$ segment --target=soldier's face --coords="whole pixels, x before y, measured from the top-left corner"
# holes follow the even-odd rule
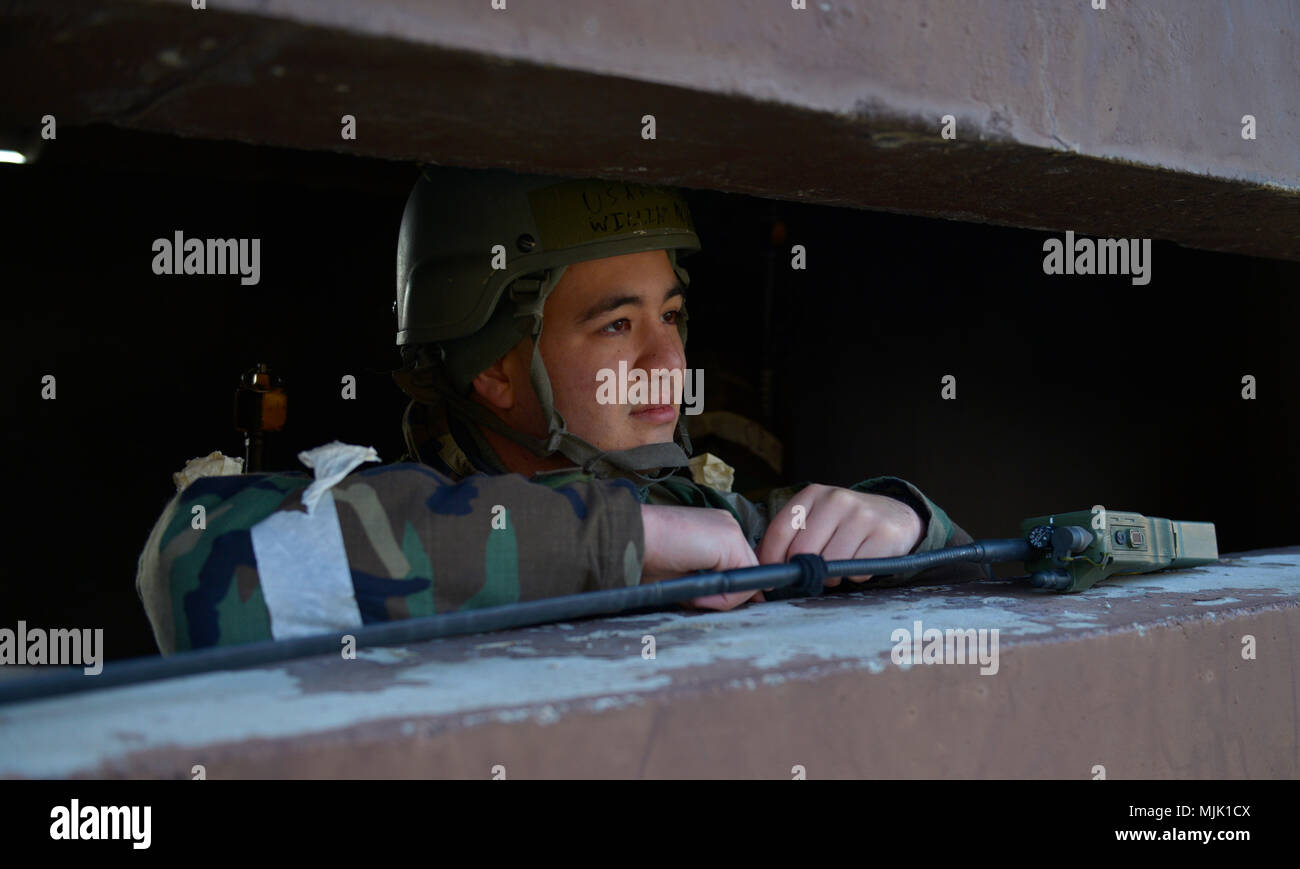
[[[603,403],[612,390],[600,390],[602,369],[618,374],[621,362],[625,362],[630,387],[635,368],[646,372],[676,369],[685,376],[685,355],[675,320],[684,304],[684,294],[666,251],[653,251],[582,262],[569,266],[545,304],[541,351],[552,386],[556,405],[571,432],[607,452],[673,440],[679,409],[674,403],[670,380],[659,376],[658,404],[645,403]],[[521,394],[538,435],[546,433],[544,418],[527,378],[531,341],[525,340],[512,353],[523,352],[514,369],[525,377]]]

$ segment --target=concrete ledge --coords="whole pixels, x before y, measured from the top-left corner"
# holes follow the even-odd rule
[[[670,613],[602,619],[364,652],[359,660],[311,659],[277,667],[207,675],[0,708],[0,775],[7,777],[189,777],[193,764],[203,764],[208,778],[445,777],[490,778],[499,764],[509,778],[702,777],[789,778],[796,764],[811,778],[875,777],[1092,778],[1100,765],[1108,778],[1294,778],[1300,775],[1300,719],[1295,662],[1300,658],[1300,547],[1228,556],[1215,566],[1110,580],[1080,595],[1056,596],[1012,581],[836,594],[806,602],[754,604],[729,613]],[[996,673],[978,664],[895,664],[893,631],[923,629],[998,630]],[[1243,659],[1243,635],[1254,636],[1256,659]],[[646,635],[655,637],[655,659],[641,656]]]
[[[802,12],[779,0],[663,0],[652,5],[580,0],[516,3],[497,13],[485,2],[229,0],[199,13],[185,1],[16,0],[5,23],[12,37],[0,62],[0,75],[24,85],[0,100],[0,125],[10,138],[34,140],[42,115],[55,114],[66,138],[80,125],[104,123],[181,135],[457,165],[653,181],[771,197],[1106,236],[1160,238],[1214,250],[1300,260],[1300,8],[1283,0],[1146,0],[1093,11],[1086,0],[914,0],[812,0]],[[955,141],[940,138],[940,117],[951,113],[958,123]],[[349,113],[357,119],[357,139],[341,140],[340,118]],[[641,139],[641,117],[656,117],[657,139]],[[1256,117],[1257,139],[1243,140],[1241,118]]]

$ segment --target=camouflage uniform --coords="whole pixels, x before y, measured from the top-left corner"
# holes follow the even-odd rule
[[[485,454],[460,422],[432,418],[411,425],[421,436],[423,464],[411,462],[359,469],[331,488],[356,604],[362,624],[639,584],[644,553],[641,503],[714,507],[730,511],[753,546],[761,539],[769,518],[803,486],[777,490],[763,505],[698,484],[680,474],[641,489],[625,479],[597,479],[577,469],[537,474],[532,481],[503,471],[489,449]],[[162,653],[272,639],[275,616],[264,595],[251,530],[276,511],[305,512],[300,495],[313,479],[303,472],[202,478],[174,497],[155,526],[140,559],[137,585]],[[971,538],[911,484],[894,477],[876,477],[851,488],[895,497],[916,509],[927,529],[916,553],[969,542]],[[981,575],[975,565],[951,565],[923,572],[927,581],[959,581]],[[894,585],[917,578],[915,573],[871,580],[875,585]],[[196,529],[195,506],[205,509],[205,527]]]
[[[332,489],[357,605],[363,624],[636,584],[640,578],[644,538],[637,493],[631,482],[552,479],[550,486],[537,486],[519,475],[475,475],[458,481],[420,464],[402,463],[356,470]],[[313,480],[308,474],[286,473],[203,478],[186,487],[165,509],[141,554],[137,585],[162,652],[271,639],[273,614],[267,604],[252,541],[252,528],[276,511],[304,511],[300,494]],[[194,506],[206,509],[206,528],[195,528]],[[495,516],[504,518],[503,528],[492,528]]]
[[[455,480],[474,473],[508,474],[478,433],[467,424],[415,402],[407,414],[413,442],[423,445],[408,453],[403,459],[425,462]],[[635,490],[640,503],[674,506],[693,506],[725,509],[733,515],[751,546],[757,549],[771,517],[778,514],[797,493],[811,483],[805,482],[772,490],[764,503],[756,504],[735,492],[722,492],[693,480],[684,470],[667,479]],[[901,501],[916,511],[924,531],[911,555],[971,543],[972,537],[914,485],[898,477],[882,476],[868,479],[849,487],[852,491],[882,495]],[[987,575],[981,566],[958,563],[883,577],[874,577],[869,581],[876,586],[894,586],[916,582],[939,583],[972,581]],[[552,485],[577,479],[592,480],[592,476],[576,469],[534,475],[533,482]]]
[[[368,623],[638,584],[645,555],[640,503],[713,507],[730,511],[751,544],[759,544],[770,518],[803,486],[777,490],[762,505],[694,482],[685,472],[684,443],[649,444],[607,453],[564,428],[539,346],[545,303],[569,264],[662,249],[684,289],[690,276],[676,259],[700,248],[687,205],[677,191],[623,182],[568,180],[493,172],[435,180],[426,169],[408,199],[398,239],[395,312],[404,368],[393,376],[413,400],[404,425],[410,462],[356,471],[333,486],[320,517],[305,509],[301,495],[313,479],[290,473],[200,479],[169,503],[141,554],[137,585],[163,652],[290,636],[315,624],[320,632]],[[468,397],[471,379],[528,336],[534,340],[528,375],[549,426],[542,440],[515,430]],[[895,477],[876,477],[851,488],[903,500],[919,514],[926,531],[915,551],[925,552],[971,539],[914,486]],[[526,478],[506,471],[479,431],[493,429],[538,455],[564,454],[575,468]],[[948,581],[981,575],[974,565],[949,565],[924,572],[925,579]],[[915,573],[871,580],[878,586],[914,580]],[[649,470],[679,468],[671,477],[651,484]],[[675,320],[684,349],[687,337],[685,308]],[[314,623],[303,615],[319,603],[323,617]],[[197,529],[196,507],[206,509],[206,528]],[[451,408],[452,421],[431,408]]]

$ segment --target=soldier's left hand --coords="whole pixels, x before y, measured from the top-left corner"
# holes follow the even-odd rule
[[[819,555],[826,560],[893,557],[910,553],[920,541],[923,530],[921,519],[912,508],[898,500],[880,495],[856,492],[844,488],[813,484],[799,491],[770,522],[757,551],[760,564],[783,563],[796,554],[808,553]],[[825,585],[830,588],[838,585],[841,578],[827,578]],[[848,577],[855,582],[866,581],[870,575]]]

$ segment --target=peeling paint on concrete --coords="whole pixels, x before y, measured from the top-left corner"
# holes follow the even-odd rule
[[[922,671],[933,668],[918,664],[899,668],[890,659],[893,631],[922,622],[924,629],[998,629],[1001,655],[1014,655],[1018,646],[1134,634],[1180,623],[1237,618],[1274,609],[1300,607],[1300,550],[1239,556],[1205,568],[1112,579],[1082,594],[1065,596],[1035,591],[1022,581],[1007,580],[932,588],[865,589],[804,601],[755,604],[730,612],[670,612],[606,618],[360,652],[355,662],[332,656],[237,672],[217,673],[0,707],[0,775],[57,777],[114,765],[139,750],[185,749],[258,740],[295,739],[394,720],[402,735],[526,722],[550,727],[575,714],[608,713],[691,691],[767,691],[796,681],[855,672],[869,679],[890,670]],[[642,659],[642,635],[656,636],[656,658]]]

